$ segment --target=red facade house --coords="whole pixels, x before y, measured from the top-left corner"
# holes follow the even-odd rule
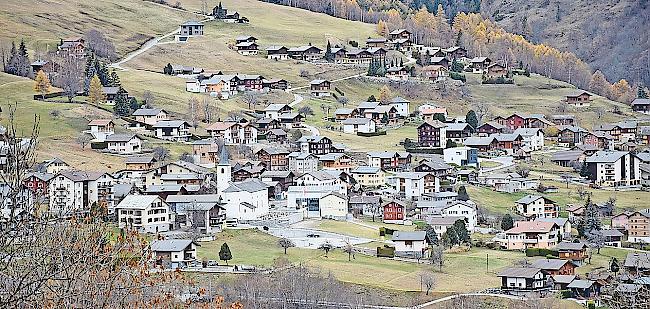
[[[396,201],[391,201],[383,205],[383,218],[384,222],[399,221],[403,221],[405,217],[405,210],[406,212],[405,206],[402,202]]]

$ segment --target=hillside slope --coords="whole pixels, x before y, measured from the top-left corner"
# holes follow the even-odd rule
[[[597,0],[553,1],[547,0],[483,0],[481,6],[482,14],[495,20],[508,31],[527,35],[533,42],[543,42],[560,49],[572,52],[591,65],[592,69],[598,69],[604,72],[610,81],[622,79],[650,83],[650,36],[648,32],[650,25],[650,3],[646,0],[623,0],[619,1]]]

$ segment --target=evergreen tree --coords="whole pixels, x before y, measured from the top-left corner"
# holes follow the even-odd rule
[[[219,254],[219,258],[221,261],[225,261],[228,266],[228,261],[232,259],[232,254],[227,243],[223,243],[220,249]]]
[[[84,80],[84,92],[88,94],[91,82],[91,81],[96,74],[95,61],[94,54],[90,53],[88,57],[87,57],[85,70],[84,75],[85,73]]]
[[[478,128],[478,119],[476,114],[474,110],[471,110],[467,113],[466,118],[466,123],[467,123],[471,126],[473,130],[477,130],[475,129]]]
[[[173,75],[173,69],[170,63],[168,63],[165,67],[163,71],[164,71],[164,74],[171,75]]]
[[[403,67],[404,66],[403,59],[404,58],[400,58],[400,67]]]
[[[374,95],[370,95],[370,97],[368,97],[367,102],[376,102],[377,100]]]
[[[501,229],[505,231],[506,231],[514,227],[514,222],[512,217],[510,214],[506,214],[502,217],[501,222]]]
[[[333,53],[332,52],[331,44],[329,40],[328,39],[327,44],[325,55],[324,57],[326,61],[331,62],[333,62],[335,57]]]
[[[442,240],[444,245],[451,247],[457,244],[458,244],[459,240],[458,239],[458,235],[455,229],[455,225],[453,225],[449,227],[443,235]]]
[[[436,232],[433,226],[429,225],[427,225],[425,229],[426,233],[426,237],[427,237],[431,245],[438,245],[438,237]]]
[[[114,108],[114,113],[119,116],[126,116],[130,115],[131,111],[130,101],[126,92],[121,86],[116,96]]]
[[[592,175],[591,171],[589,170],[588,165],[586,162],[583,162],[581,168],[580,172],[580,176],[586,178],[590,178]]]
[[[115,70],[112,70],[111,74],[110,75],[110,86],[115,87],[121,87],[121,82],[119,77]]]
[[[453,72],[462,73],[464,69],[464,65],[462,63],[455,60],[454,60],[451,65],[450,70]]]
[[[368,72],[367,75],[370,76],[376,76],[376,60],[374,59],[372,59],[370,63],[368,68]]]
[[[447,139],[446,143],[446,147],[444,148],[452,148],[457,147],[457,144],[451,139]]]
[[[458,244],[468,243],[470,240],[470,235],[468,230],[467,229],[464,219],[459,219],[457,220],[456,220],[453,226],[457,236]]]
[[[455,43],[456,46],[461,46],[462,38],[462,31],[459,31],[456,38]]]
[[[446,118],[444,114],[442,113],[435,113],[433,116],[433,120],[437,120],[443,122],[447,121],[446,120]]]
[[[470,200],[470,198],[466,190],[465,186],[460,186],[457,193],[458,193],[457,199],[462,201],[466,201]]]
[[[643,87],[640,85],[639,84],[637,91],[637,98],[643,99],[647,99],[649,98],[649,94],[647,94]]]
[[[134,111],[140,108],[140,104],[135,97],[131,97],[129,101],[130,110],[133,111]]]
[[[585,205],[584,215],[579,219],[576,229],[578,230],[579,236],[584,237],[589,233],[593,231],[601,231],[602,225],[600,219],[600,215],[596,206],[596,205],[592,203],[590,195],[588,196]]]

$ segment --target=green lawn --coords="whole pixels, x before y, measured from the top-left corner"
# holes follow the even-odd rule
[[[380,240],[381,238],[379,235],[379,229],[372,229],[367,227],[352,223],[344,221],[326,220],[321,220],[316,228],[317,229],[335,233],[364,238]]]
[[[435,290],[439,292],[459,291],[458,292],[479,290],[498,286],[499,281],[495,274],[499,270],[510,265],[515,261],[523,258],[523,254],[518,252],[495,251],[479,248],[473,248],[470,252],[447,253],[445,257],[445,265],[441,273],[428,264],[417,264],[387,259],[364,256],[358,253],[352,261],[348,261],[348,256],[338,248],[325,257],[323,251],[306,249],[290,248],[286,256],[292,263],[300,263],[319,268],[325,272],[330,272],[340,280],[351,283],[396,290],[413,291],[419,291],[419,274],[423,271],[432,271],[437,278],[438,283]],[[218,259],[218,253],[222,243],[227,242],[233,255],[232,264],[257,265],[270,266],[275,258],[285,256],[281,248],[277,246],[277,238],[258,231],[244,230],[227,230],[217,236],[217,240],[206,243],[201,243],[198,252],[200,259]],[[489,270],[486,270],[486,258],[489,253]]]

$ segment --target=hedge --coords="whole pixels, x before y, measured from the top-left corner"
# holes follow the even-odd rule
[[[377,247],[377,257],[383,257],[394,258],[395,256],[395,248],[393,247],[386,246],[382,247]]]
[[[528,257],[541,256],[553,258],[558,257],[559,255],[558,251],[553,250],[549,249],[539,248],[530,248],[526,249],[526,256]]]
[[[387,134],[387,132],[385,131],[378,131],[376,132],[367,133],[361,132],[357,132],[357,135],[360,136],[365,137],[382,136]]]
[[[382,236],[393,235],[394,232],[398,230],[389,229],[391,228],[380,227],[379,231],[379,235]]]
[[[108,143],[106,142],[92,142],[91,144],[90,142],[91,149],[106,149],[108,145]]]

